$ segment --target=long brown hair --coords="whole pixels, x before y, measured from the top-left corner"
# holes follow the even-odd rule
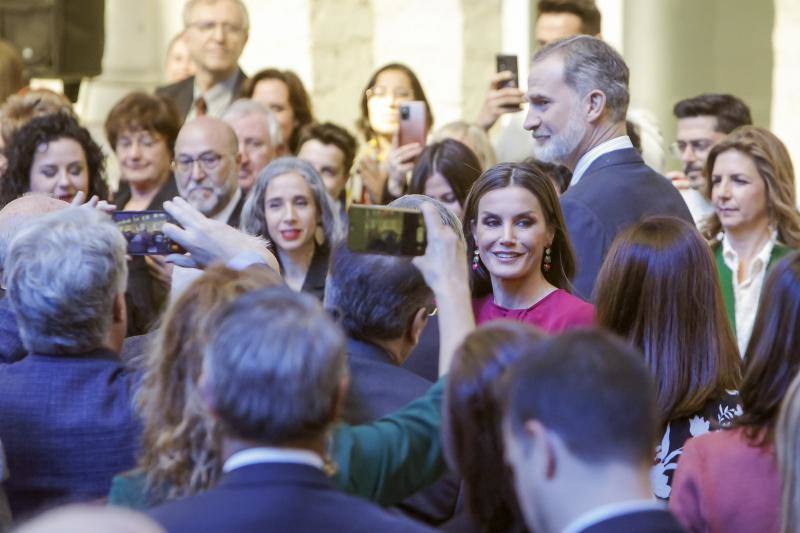
[[[363,133],[367,141],[371,140],[376,135],[370,125],[368,105],[368,91],[374,87],[380,74],[386,71],[393,70],[405,73],[409,78],[414,95],[412,100],[423,101],[425,105],[427,118],[427,129],[431,128],[434,121],[432,110],[421,83],[415,73],[406,65],[399,63],[390,63],[376,70],[368,82],[362,93],[361,101],[360,105],[361,109],[361,115],[356,124],[357,128]]]
[[[292,154],[296,154],[299,149],[299,139],[301,129],[314,121],[311,100],[299,76],[291,70],[279,70],[271,67],[258,72],[245,83],[243,95],[251,99],[257,85],[260,81],[272,79],[281,81],[285,84],[288,90],[289,103],[294,113],[296,123],[292,131],[291,137],[284,140]]]
[[[619,235],[612,245],[598,275],[595,295],[597,323],[627,339],[642,352],[656,384],[658,401],[663,423],[697,413],[710,400],[738,386],[740,374],[738,349],[725,312],[716,266],[708,246],[696,229],[684,221],[670,217],[653,217],[637,223]]]
[[[745,435],[755,445],[763,446],[772,443],[775,423],[782,400],[792,380],[800,368],[800,268],[800,254],[794,253],[772,267],[763,288],[753,331],[745,356],[744,375],[740,391],[744,412],[736,421],[736,425],[745,428]]]
[[[777,136],[766,129],[754,126],[743,126],[736,129],[718,143],[713,146],[709,153],[703,172],[706,179],[706,195],[711,198],[713,168],[718,155],[731,150],[738,151],[752,159],[760,176],[764,181],[766,191],[767,205],[770,221],[774,224],[778,234],[778,240],[794,249],[800,248],[800,214],[797,209],[795,179],[792,162],[786,147]],[[712,214],[703,226],[704,236],[710,241],[715,242],[722,228],[717,214]]]
[[[468,513],[482,531],[512,531],[525,529],[511,481],[511,472],[505,464],[501,431],[502,411],[500,385],[508,370],[532,344],[543,338],[543,334],[531,326],[517,322],[499,320],[479,328],[468,336],[458,348],[450,374],[443,409],[445,420],[443,431],[448,458],[463,478]]]
[[[223,307],[245,292],[280,284],[280,277],[268,268],[251,267],[239,272],[217,265],[209,269],[185,291],[167,311],[154,347],[147,355],[142,380],[135,397],[135,404],[143,420],[142,451],[138,465],[145,475],[148,494],[162,494],[168,499],[186,496],[208,488],[217,480],[221,472],[220,437],[217,425],[207,414],[197,384],[202,368],[202,348],[206,340],[205,333]]]
[[[479,203],[482,197],[488,192],[512,186],[519,186],[529,191],[538,199],[545,217],[545,224],[555,232],[551,247],[552,268],[543,271],[544,278],[555,287],[572,292],[571,280],[575,272],[575,257],[561,209],[559,199],[552,182],[539,168],[517,163],[501,163],[485,171],[473,185],[465,202],[463,227],[468,249],[468,256],[471,260],[476,250],[476,245],[473,226],[477,221]],[[481,260],[473,271],[471,280],[473,297],[481,297],[492,292],[490,274]]]

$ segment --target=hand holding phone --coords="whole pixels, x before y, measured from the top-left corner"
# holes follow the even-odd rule
[[[400,104],[399,109],[399,118],[398,143],[400,147],[413,143],[417,143],[423,146],[426,144],[427,134],[427,113],[424,101],[411,101]]]
[[[425,223],[421,212],[413,209],[391,208],[383,206],[372,206],[352,205],[348,212],[349,229],[348,234],[348,247],[352,252],[401,256],[418,256],[424,254],[427,245]]]
[[[128,242],[127,253],[132,256],[139,255],[166,255],[174,253],[182,253],[185,251],[180,246],[172,241],[163,233],[162,228],[165,222],[176,223],[165,211],[119,211],[112,213],[112,218]]]
[[[512,77],[506,81],[501,83],[498,88],[519,87],[518,70],[518,60],[516,55],[512,55],[496,54],[496,70],[498,73],[505,72],[511,72]]]

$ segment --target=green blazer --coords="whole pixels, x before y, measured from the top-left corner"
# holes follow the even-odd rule
[[[724,261],[722,244],[718,244],[714,251],[722,292],[724,302],[729,321],[735,334],[736,331],[735,306],[735,298],[732,278],[733,274]],[[767,267],[767,272],[775,262],[793,251],[791,248],[776,242],[773,248]]]
[[[440,433],[442,400],[447,378],[442,376],[424,395],[397,411],[368,424],[353,426],[341,424],[334,428],[331,445],[331,455],[338,469],[332,480],[343,491],[359,496],[385,506],[394,505],[437,480],[446,470]],[[167,490],[147,493],[144,472],[137,469],[114,476],[107,504],[144,510],[164,503]]]

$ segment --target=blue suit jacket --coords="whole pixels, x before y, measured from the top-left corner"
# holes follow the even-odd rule
[[[398,410],[417,398],[423,396],[432,385],[431,382],[393,363],[389,355],[380,346],[367,342],[348,338],[347,353],[350,376],[350,386],[346,400],[343,418],[345,422],[355,425],[370,422]]]
[[[27,355],[27,351],[24,347],[20,337],[16,318],[7,296],[4,293],[0,300],[0,363],[13,363],[19,361]]]
[[[265,531],[309,533],[318,532],[375,532],[390,533],[430,531],[424,527],[402,517],[393,515],[366,501],[337,491],[319,469],[304,464],[276,463],[262,463],[241,467],[223,475],[218,485],[203,493],[167,504],[151,511],[150,515],[170,533],[194,532],[201,531],[209,533],[221,532],[260,533]]]
[[[121,365],[116,354],[107,350],[96,350],[85,354],[75,355],[29,355],[19,362],[9,365],[0,365],[0,438],[5,448],[10,476],[5,485],[13,513],[17,518],[44,507],[70,501],[87,501],[107,495],[113,475],[134,467],[140,436],[140,426],[132,411],[131,400],[135,377]]]
[[[675,216],[695,225],[690,213],[680,194],[671,182],[646,165],[639,154],[633,149],[621,149],[604,154],[592,163],[577,184],[569,188],[561,198],[561,206],[570,238],[575,250],[577,262],[577,273],[573,282],[576,295],[586,299],[591,299],[596,278],[609,247],[618,234],[628,226],[646,217],[656,215]]]

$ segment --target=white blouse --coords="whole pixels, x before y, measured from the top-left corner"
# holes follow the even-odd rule
[[[732,247],[726,234],[723,238],[722,243],[723,249],[723,258],[726,264],[731,271],[735,305],[736,336],[740,354],[743,358],[752,332],[758,307],[760,295],[771,255],[778,235],[774,234],[765,244],[752,261],[745,274],[744,280],[740,283],[738,274],[739,264],[738,254]]]

